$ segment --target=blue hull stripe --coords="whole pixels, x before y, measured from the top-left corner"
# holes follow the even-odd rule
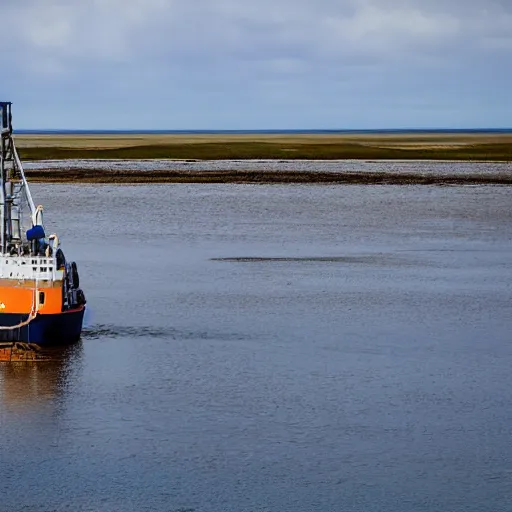
[[[57,314],[39,315],[27,325],[17,329],[11,330],[0,330],[0,341],[18,341],[37,344],[43,346],[70,344],[75,343],[80,338],[85,308],[83,308]],[[0,325],[5,326],[11,326],[19,324],[28,318],[28,314],[0,313]]]

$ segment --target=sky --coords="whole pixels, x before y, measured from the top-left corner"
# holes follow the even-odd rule
[[[13,121],[17,129],[223,130],[296,129],[493,128],[512,127],[512,0],[0,0],[2,60],[0,100],[13,102]]]

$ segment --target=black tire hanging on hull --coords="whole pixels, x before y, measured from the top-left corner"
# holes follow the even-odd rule
[[[72,261],[71,266],[71,274],[73,286],[76,289],[78,289],[80,284],[79,280],[79,276],[76,263]]]

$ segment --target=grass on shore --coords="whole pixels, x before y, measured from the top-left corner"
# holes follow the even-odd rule
[[[305,134],[289,135],[252,135],[248,134],[234,135],[211,134],[183,135],[132,135],[30,135],[16,136],[16,141],[22,160],[69,159],[175,159],[198,160],[243,159],[344,159],[453,160],[512,161],[512,134],[389,134],[309,135]]]
[[[363,159],[409,160],[464,160],[487,161],[512,161],[512,143],[488,143],[468,145],[433,147],[412,147],[372,146],[353,143],[331,144],[333,143],[285,144],[262,142],[234,142],[232,143],[205,143],[133,146],[114,148],[72,148],[50,147],[25,147],[20,149],[20,157],[24,160],[73,159],[187,159],[191,160],[248,159]]]

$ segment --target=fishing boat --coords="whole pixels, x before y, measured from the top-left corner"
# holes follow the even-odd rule
[[[80,338],[86,304],[84,293],[80,287],[77,264],[66,260],[57,234],[47,236],[43,221],[43,209],[41,205],[35,206],[13,138],[11,102],[0,102],[0,132],[1,136],[0,159],[0,204],[1,214],[0,237],[0,342],[34,344],[41,347],[75,342]]]

